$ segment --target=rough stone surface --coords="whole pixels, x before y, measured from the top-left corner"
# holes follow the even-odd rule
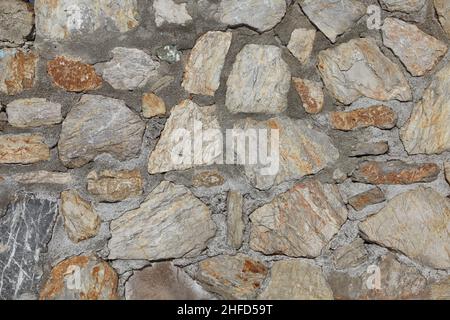
[[[73,92],[80,92],[99,89],[102,85],[102,78],[98,76],[93,66],[84,63],[78,60],[69,58],[63,56],[59,56],[47,63],[47,71],[53,82],[56,86],[65,90]]]
[[[142,100],[142,112],[144,117],[147,118],[151,118],[157,116],[164,116],[166,113],[166,106],[164,101],[159,97],[153,93],[147,93],[143,95]]]
[[[366,12],[366,8],[360,1],[354,0],[303,0],[301,3],[301,7],[313,24],[319,28],[331,42],[335,43],[338,36],[350,30],[354,25]]]
[[[61,262],[54,267],[47,282],[40,293],[40,300],[115,300],[118,298],[117,293],[118,277],[115,271],[105,262],[93,256],[74,256]]]
[[[266,289],[261,294],[258,298],[265,300],[333,300],[333,294],[322,272],[321,268],[305,260],[285,260],[275,262],[272,267],[270,280]]]
[[[192,183],[194,187],[205,187],[207,188],[220,186],[224,184],[225,180],[223,176],[217,171],[204,171],[195,175],[192,180]]]
[[[48,146],[43,141],[42,135],[38,134],[21,134],[17,135],[9,134],[0,135],[0,164],[30,164],[48,160],[50,159],[50,151]]]
[[[427,2],[427,0],[380,0],[381,5],[382,3],[383,8],[385,8],[390,11],[398,11],[406,13],[413,13],[419,11],[424,7]]]
[[[16,195],[12,203],[8,208],[5,216],[0,218],[0,299],[18,299],[25,295],[36,295],[39,287],[42,274],[42,262],[41,253],[46,251],[47,245],[50,240],[58,208],[57,202],[53,200],[26,193],[21,193]]]
[[[337,100],[344,104],[350,104],[359,98],[364,96],[370,98],[383,101],[396,99],[402,101],[408,101],[412,99],[412,95],[410,87],[406,79],[399,66],[394,63],[383,54],[373,39],[369,38],[360,38],[351,40],[334,48],[321,51],[318,56],[318,69],[321,74],[326,87]]]
[[[349,199],[348,200],[349,204],[356,210],[360,211],[367,207],[368,206],[380,203],[385,201],[385,196],[381,189],[377,187],[376,187],[369,190],[354,196]]]
[[[333,252],[333,259],[334,265],[336,269],[341,270],[349,268],[354,268],[360,265],[366,261],[368,254],[365,248],[363,239],[358,238],[351,243],[342,247],[338,249]]]
[[[207,259],[199,263],[199,269],[196,275],[196,279],[201,282],[204,287],[226,299],[255,299],[261,286],[268,273],[268,269],[263,263],[243,254],[239,254],[235,256],[222,255]]]
[[[7,116],[6,112],[0,112],[0,131],[3,131],[6,126],[8,122]]]
[[[33,87],[35,83],[35,75],[37,66],[38,58],[35,52],[15,49],[2,49],[0,52],[0,92],[9,95],[14,95]]]
[[[268,254],[282,254],[294,257],[318,257],[325,246],[339,230],[347,218],[347,210],[336,186],[321,183],[315,180],[299,184],[287,192],[275,198],[272,202],[259,208],[250,215],[251,224],[250,245],[253,250]]]
[[[429,294],[425,297],[433,300],[450,300],[450,277],[448,277],[442,281],[438,281],[430,285]]]
[[[141,174],[138,170],[119,171],[111,170],[103,170],[99,172],[91,171],[87,177],[87,191],[91,194],[99,201],[110,202],[116,202],[124,200],[131,197],[136,197],[141,195],[143,191],[143,180]]]
[[[269,30],[276,26],[281,20],[285,14],[286,10],[286,2],[283,0],[269,0],[265,1],[253,0],[224,0],[220,2],[219,12],[220,20],[223,23],[231,26],[246,25],[259,31],[262,32]]]
[[[52,172],[42,170],[38,171],[30,172],[16,174],[12,176],[13,180],[19,183],[26,184],[59,184],[63,185],[65,184],[69,184],[73,182],[73,178],[70,173],[56,172]]]
[[[96,156],[107,152],[120,160],[125,160],[135,156],[140,151],[143,133],[145,128],[144,124],[138,116],[128,109],[123,101],[101,96],[91,95],[83,95],[79,102],[72,108],[63,123],[61,134],[58,146],[60,159],[63,163],[69,167],[80,167],[95,159]]]
[[[292,54],[299,60],[301,64],[305,64],[309,61],[313,48],[316,35],[316,31],[300,28],[294,30],[291,35],[291,37],[287,47]]]
[[[153,190],[139,208],[126,213],[111,223],[111,232],[112,236],[108,244],[110,250],[109,259],[139,259],[156,260],[194,256],[206,249],[207,241],[215,235],[216,227],[211,218],[211,213],[207,206],[193,196],[187,188],[167,182],[163,182]]]
[[[280,48],[270,45],[261,45],[249,44],[244,47],[237,56],[232,68],[232,70],[227,82],[226,103],[227,108],[232,113],[282,113],[287,107],[287,96],[290,86],[291,77],[289,67],[282,58]]]
[[[227,206],[228,211],[227,214],[227,230],[228,242],[233,248],[238,249],[242,246],[244,233],[245,229],[245,225],[243,219],[243,196],[238,192],[231,191],[228,193]]]
[[[449,37],[450,35],[450,4],[448,1],[444,0],[434,0],[434,4],[438,17],[439,20],[442,26],[442,27]]]
[[[97,235],[101,222],[100,218],[90,203],[83,199],[76,191],[71,190],[62,192],[61,197],[61,214],[64,218],[64,226],[69,238],[76,243],[93,237]]]
[[[445,172],[445,176],[448,183],[450,184],[450,162],[445,162],[444,164]]]
[[[8,121],[11,126],[22,128],[44,126],[62,123],[61,105],[57,103],[54,103],[42,98],[32,98],[28,99],[23,99],[15,100],[7,105],[7,111]]]
[[[153,8],[155,12],[155,22],[158,27],[160,27],[166,23],[170,24],[185,25],[193,20],[189,14],[186,7],[187,3],[182,3],[178,4],[172,0],[153,0]]]
[[[391,129],[397,124],[397,115],[391,108],[384,106],[372,106],[367,108],[358,109],[346,112],[332,112],[330,115],[331,126],[335,129],[347,131],[364,128],[371,126],[377,127],[383,129]]]
[[[0,3],[0,47],[4,45],[13,47],[24,44],[32,32],[34,23],[33,11],[24,1],[16,0],[2,0]]]
[[[198,94],[210,96],[214,96],[216,90],[219,88],[221,75],[226,56],[230,47],[232,38],[232,32],[225,32],[213,31],[207,33],[199,38],[196,43],[190,54],[188,62],[185,67],[184,78],[182,85],[185,89],[187,91],[194,94]]]
[[[350,155],[351,157],[368,156],[372,155],[373,156],[386,154],[389,150],[389,143],[386,141],[379,141],[381,142],[376,142],[372,143],[364,142],[354,144],[351,146]]]
[[[399,19],[393,18],[386,18],[382,28],[383,36],[383,42],[385,46],[393,50],[395,54],[402,62],[413,76],[422,76],[434,68],[437,64],[447,52],[448,48],[445,43],[425,33],[413,24],[406,23]]]
[[[448,227],[450,222],[450,201],[437,192],[430,188],[420,187],[414,190],[406,192],[395,197],[378,213],[360,224],[360,229],[364,236],[368,240],[402,252],[420,263],[434,268],[443,269],[449,268],[450,264],[450,236],[448,231]]]
[[[316,114],[321,112],[323,108],[324,103],[324,99],[323,86],[321,82],[309,81],[311,80],[297,78],[293,78],[293,82],[296,90],[302,100],[303,106],[306,112],[312,114]]]

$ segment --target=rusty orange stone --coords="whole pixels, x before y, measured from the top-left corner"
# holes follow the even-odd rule
[[[347,112],[332,112],[330,116],[330,121],[333,128],[339,130],[348,131],[373,126],[382,129],[391,129],[397,124],[397,115],[392,109],[386,106],[381,105],[377,106],[374,106],[367,108],[358,109]]]
[[[380,203],[384,201],[385,201],[385,196],[381,189],[377,187],[376,187],[360,194],[354,196],[349,199],[349,203],[354,209],[358,211],[362,210],[368,206]]]
[[[2,59],[2,63],[5,67],[4,72],[0,77],[0,78],[3,83],[0,84],[0,91],[1,91],[9,95],[14,95],[19,93],[26,89],[30,89],[34,86],[35,80],[36,67],[38,59],[37,55],[33,52],[17,51],[17,52]]]
[[[94,67],[88,64],[83,63],[79,61],[70,59],[65,57],[60,56],[48,62],[47,66],[47,70],[55,85],[65,90],[73,92],[79,92],[95,90],[101,87],[103,80],[95,71]]]

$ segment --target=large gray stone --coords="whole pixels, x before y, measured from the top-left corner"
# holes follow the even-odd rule
[[[9,46],[13,47],[21,45],[26,42],[27,38],[32,33],[34,22],[33,11],[24,1],[18,0],[0,0],[0,47],[5,46],[9,47]]]

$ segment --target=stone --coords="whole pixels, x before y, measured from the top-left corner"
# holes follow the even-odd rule
[[[183,26],[190,22],[192,22],[192,18],[189,14],[186,7],[187,3],[182,3],[178,4],[172,0],[154,0],[153,4],[153,8],[155,12],[155,22],[158,27],[161,27],[164,23],[181,25]]]
[[[69,168],[81,167],[93,160],[99,155],[107,153],[122,161],[129,159],[136,156],[140,152],[145,125],[138,115],[128,109],[123,101],[96,95],[83,95],[78,103],[71,109],[63,123],[58,147],[60,160]]]
[[[293,30],[289,43],[288,43],[287,47],[292,54],[299,60],[301,64],[305,64],[309,61],[313,48],[316,35],[316,30],[311,30],[300,28]]]
[[[39,37],[49,40],[68,40],[75,37],[77,38],[89,35],[101,35],[103,31],[112,32],[119,32],[123,33],[132,30],[138,26],[138,9],[136,0],[36,0],[34,5],[36,18],[36,32]]]
[[[228,192],[227,205],[227,234],[228,242],[233,248],[237,250],[242,246],[245,227],[243,216],[243,196],[239,192],[233,191]]]
[[[349,156],[352,157],[369,156],[373,156],[386,154],[389,150],[389,143],[386,141],[381,141],[377,142],[360,142],[352,145],[351,148]]]
[[[265,1],[253,0],[224,0],[220,2],[219,12],[220,20],[221,22],[230,26],[234,26],[245,25],[260,32],[268,31],[276,26],[283,18],[286,12],[286,2],[283,0],[269,0]]]
[[[384,202],[386,199],[384,194],[380,188],[376,187],[369,190],[356,195],[348,199],[349,204],[355,209],[355,210],[360,211],[371,205],[373,205]]]
[[[0,112],[0,131],[3,131],[6,126],[8,122],[7,116],[6,112]]]
[[[389,11],[397,11],[407,13],[412,13],[420,11],[420,10],[426,6],[427,0],[382,0],[380,1],[382,6]]]
[[[101,170],[100,172],[92,171],[87,175],[87,188],[88,192],[101,202],[118,202],[133,197],[139,197],[143,192],[143,179],[139,170],[124,170],[120,171],[112,170]]]
[[[333,129],[348,131],[364,128],[372,126],[382,129],[392,129],[397,123],[398,116],[391,108],[381,105],[379,106],[373,106],[366,108],[356,109],[352,111],[344,112],[332,112],[330,115],[330,122]]]
[[[182,52],[178,50],[176,45],[167,45],[156,49],[156,54],[159,59],[163,61],[165,61],[169,63],[175,63],[181,60],[182,54]]]
[[[431,300],[450,300],[450,277],[447,277],[440,281],[437,281],[433,283],[429,286],[429,293],[427,297],[425,297]]]
[[[64,226],[67,234],[70,240],[75,243],[78,243],[96,236],[100,228],[101,220],[99,216],[95,211],[92,205],[81,197],[77,191],[73,190],[61,192],[61,208],[60,212],[64,219]]]
[[[7,105],[7,109],[6,110],[9,124],[14,127],[25,128],[32,127],[47,126],[61,123],[62,121],[61,105],[58,103],[54,103],[42,98],[31,98],[29,99],[23,99],[15,100]]]
[[[255,299],[260,288],[268,273],[268,268],[261,262],[243,254],[237,254],[236,256],[222,255],[206,259],[199,263],[196,279],[201,282],[206,289],[219,295],[226,299],[233,300]]]
[[[383,44],[392,50],[397,57],[398,57],[413,76],[423,76],[433,69],[442,59],[448,51],[448,46],[443,42],[423,32],[416,26],[395,18],[386,18],[382,27],[383,39]]]
[[[449,184],[450,184],[450,162],[446,162],[444,163],[445,177],[446,179]]]
[[[359,228],[365,239],[401,252],[420,263],[427,266],[438,269],[448,269],[450,265],[450,235],[448,231],[450,220],[450,200],[430,188],[417,187],[417,189],[406,192],[395,197],[380,212],[361,223]]]
[[[412,164],[397,160],[385,161],[368,161],[360,164],[356,171],[353,172],[352,179],[355,182],[374,184],[385,184],[389,185],[423,183],[431,182],[436,180],[440,172],[439,166],[434,163]]]
[[[321,82],[309,81],[311,80],[296,78],[292,78],[296,90],[302,100],[303,106],[306,112],[310,114],[316,114],[321,112],[323,108],[324,104],[324,99],[323,86]]]
[[[177,170],[186,170],[196,166],[209,165],[219,162],[223,162],[222,139],[222,134],[219,135],[220,125],[218,121],[217,106],[200,107],[195,103],[190,100],[185,100],[173,108],[162,133],[157,145],[150,155],[148,166],[148,172],[151,174],[162,173]],[[202,150],[197,150],[192,144],[194,137],[198,138],[199,136],[202,138]],[[202,136],[199,135],[202,130]]]
[[[450,36],[450,3],[446,0],[434,0],[434,4],[439,21],[447,35]]]
[[[212,220],[209,208],[192,194],[186,187],[164,181],[152,191],[138,209],[127,212],[117,219],[113,220],[110,225],[111,233],[111,238],[108,244],[110,250],[109,259],[136,259],[159,260],[186,257],[193,257],[199,254],[206,248],[208,240],[215,236],[216,226]]]
[[[142,100],[142,112],[144,117],[147,118],[151,118],[157,116],[164,116],[166,113],[166,106],[164,100],[159,97],[153,93],[147,93],[143,95]]]
[[[364,272],[354,275],[348,272],[332,272],[327,278],[330,285],[333,291],[335,299],[342,300],[396,300],[419,299],[426,288],[427,284],[426,280],[416,268],[408,266],[398,261],[392,253],[381,257],[377,263],[368,267]],[[376,278],[379,277],[379,283]]]
[[[204,171],[197,174],[192,178],[192,183],[194,187],[204,187],[208,188],[221,186],[225,183],[225,179],[224,178],[220,173],[220,172],[214,170],[212,171]]]
[[[355,0],[302,0],[301,5],[302,9],[314,25],[332,42],[336,42],[338,36],[350,30],[355,25],[357,21],[365,15],[366,11],[366,6],[359,1]]]
[[[33,31],[34,22],[33,11],[28,4],[23,1],[17,0],[2,0],[0,3],[0,46],[15,47],[24,44]]]
[[[266,300],[333,300],[333,294],[320,267],[304,259],[290,260],[276,261],[273,265],[271,271],[271,276],[268,285],[264,291],[259,295],[259,299]]]
[[[54,59],[49,61],[47,64],[47,71],[55,86],[70,92],[81,92],[95,90],[101,87],[103,82],[101,77],[96,73],[95,69],[92,65],[86,64],[78,60],[62,56],[59,56]]]
[[[19,299],[26,294],[37,294],[40,284],[42,273],[42,266],[43,260],[40,253],[47,251],[47,245],[51,238],[54,224],[56,219],[58,208],[57,201],[41,197],[28,193],[17,193],[8,208],[6,214],[0,218],[0,297],[1,300]]]
[[[311,180],[296,185],[288,191],[278,196],[269,203],[255,210],[250,216],[251,223],[250,244],[251,249],[268,255],[281,254],[293,257],[316,257],[320,255],[322,250],[339,230],[346,220],[348,212],[336,185],[323,184],[315,180]]]
[[[209,300],[213,297],[207,292],[181,269],[176,267],[170,262],[153,263],[150,267],[135,271],[125,285],[125,294],[126,300]]]
[[[41,170],[39,171],[27,172],[15,174],[12,177],[13,180],[19,183],[24,184],[57,184],[61,185],[73,183],[73,178],[70,173],[58,172],[52,172]]]
[[[448,65],[437,73],[429,86],[424,93],[421,100],[415,105],[409,119],[401,129],[400,136],[404,146],[408,154],[439,154],[450,150],[450,132],[448,129],[448,124],[450,120],[450,65]]]
[[[33,87],[35,83],[35,75],[37,67],[38,57],[34,52],[14,49],[0,49],[0,92],[9,95],[15,95],[25,90]]]
[[[114,269],[109,266],[108,263],[94,256],[89,256],[82,255],[69,258],[59,263],[52,269],[48,280],[40,292],[40,300],[117,300],[118,277]]]
[[[311,126],[311,124],[303,120],[296,120],[284,117],[270,119],[265,121],[258,121],[248,118],[241,122],[236,123],[235,129],[239,129],[249,132],[246,130],[265,129],[273,135],[278,131],[279,139],[279,143],[275,140],[271,143],[272,135],[267,142],[267,148],[272,158],[269,165],[261,161],[254,166],[249,162],[245,162],[245,173],[250,182],[257,188],[262,190],[266,190],[285,181],[293,181],[318,172],[334,164],[339,159],[339,151],[333,144],[330,138],[326,134]],[[246,144],[247,153],[251,151],[255,154],[262,151],[254,150],[256,146],[250,147]],[[275,147],[270,146],[275,142]]]
[[[228,51],[230,47],[232,38],[232,32],[210,31],[199,38],[190,53],[189,59],[185,67],[182,85],[185,90],[190,93],[210,96],[214,96],[215,92],[219,88],[222,71]]]
[[[318,56],[318,68],[325,85],[331,94],[340,102],[346,105],[349,105],[361,97],[366,97],[381,101],[393,100],[408,101],[412,100],[412,95],[410,86],[399,66],[384,56],[374,40],[370,38],[360,38],[351,40],[334,48],[328,49],[320,52]]]
[[[361,238],[357,238],[357,239],[350,243],[339,248],[333,252],[333,262],[336,269],[341,270],[349,268],[354,268],[360,265],[366,261],[368,257],[368,254],[364,246],[364,242]]]
[[[39,134],[20,134],[16,135],[12,134],[4,134],[0,136],[0,164],[31,164],[43,161],[46,161],[50,159],[50,152],[49,147],[43,141],[43,136]]]
[[[233,65],[232,70],[227,81],[226,102],[227,109],[232,113],[266,113],[273,114],[280,113],[286,110],[287,106],[287,95],[290,88],[291,75],[289,66],[282,58],[282,52],[280,48],[270,45],[262,45],[248,44],[239,52]]]
[[[145,86],[150,78],[158,75],[159,62],[152,59],[148,54],[141,50],[133,48],[129,48],[117,47],[112,50],[113,59],[108,62],[95,65],[96,71],[100,73],[105,81],[107,81],[115,90],[129,90],[131,91]]]

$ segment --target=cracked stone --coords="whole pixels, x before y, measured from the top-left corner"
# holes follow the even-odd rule
[[[234,249],[238,249],[242,246],[244,233],[245,229],[245,224],[243,218],[243,196],[239,192],[231,191],[228,193],[227,204],[227,234],[228,242]]]
[[[447,35],[450,36],[450,3],[446,0],[434,0],[434,4],[439,21]]]
[[[366,108],[357,109],[352,111],[344,112],[332,112],[330,115],[330,122],[333,129],[348,131],[364,128],[372,126],[382,129],[392,129],[397,123],[397,115],[390,107],[382,106],[373,106]]]
[[[38,57],[34,52],[12,49],[0,49],[0,92],[9,95],[15,95],[25,90],[33,87],[35,83],[35,75],[37,67]]]
[[[153,8],[155,11],[155,22],[158,27],[161,27],[164,23],[181,25],[183,26],[192,21],[192,18],[189,14],[186,7],[187,5],[186,3],[182,3],[178,4],[171,0],[154,0],[153,4]]]
[[[355,210],[360,211],[369,206],[372,205],[384,202],[386,200],[384,194],[380,188],[376,187],[369,190],[354,196],[349,199],[348,200],[349,203]]]
[[[43,140],[43,136],[39,134],[20,134],[16,135],[10,134],[0,135],[0,164],[31,164],[43,161],[46,161],[50,159],[50,151],[49,146],[46,145]]]
[[[23,99],[15,100],[7,105],[6,111],[8,116],[8,121],[11,126],[21,128],[45,126],[62,123],[61,105],[57,103],[54,103],[42,98],[31,98],[29,99]]]
[[[287,47],[292,54],[299,60],[301,64],[305,64],[309,61],[313,48],[316,35],[316,31],[300,28],[294,30],[291,35],[291,37]]]
[[[296,90],[302,100],[303,106],[306,112],[310,114],[316,114],[322,111],[324,105],[324,101],[323,86],[321,82],[317,82],[293,77],[292,79]]]
[[[4,45],[13,47],[21,45],[26,42],[28,37],[33,31],[34,21],[33,10],[28,4],[23,1],[17,0],[2,0],[0,3],[0,47]]]

